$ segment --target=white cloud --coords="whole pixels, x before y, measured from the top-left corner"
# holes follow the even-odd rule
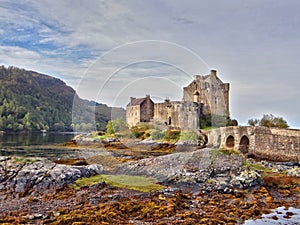
[[[123,67],[111,81],[111,86],[103,95],[102,101],[113,104],[114,95],[128,83],[136,84],[140,87],[146,84],[136,80],[153,77],[168,78],[184,86],[190,81],[182,79],[175,66],[182,68],[190,74],[203,74],[203,64],[199,64],[188,56],[187,51],[176,51],[163,45],[159,46],[151,44],[122,47],[123,51],[110,50],[119,45],[144,40],[160,40],[173,42],[190,49],[202,58],[208,65],[218,70],[221,79],[231,83],[232,115],[242,121],[266,110],[285,113],[300,127],[300,120],[296,117],[300,112],[300,105],[295,103],[295,99],[299,94],[299,85],[300,29],[300,1],[290,0],[288,4],[280,1],[239,1],[235,0],[225,1],[165,1],[156,0],[148,1],[83,1],[75,0],[58,1],[48,0],[40,1],[28,0],[21,2],[3,1],[0,7],[0,35],[3,39],[0,50],[0,56],[4,64],[18,66],[60,76],[75,88],[77,80],[83,79],[90,82],[81,82],[78,87],[79,94],[84,97],[95,98],[100,87],[109,75]],[[130,94],[135,94],[127,88],[122,95],[124,99]],[[137,88],[137,95],[143,95],[143,88]],[[107,51],[115,54],[107,54],[99,62],[99,58]],[[169,62],[170,66],[163,64],[159,65],[158,61]],[[154,83],[149,81],[149,87],[157,87]],[[151,59],[156,60],[156,64],[149,63]],[[25,42],[22,46],[13,42]],[[141,63],[144,58],[148,63]],[[173,97],[178,96],[177,90]]]
[[[31,62],[37,61],[40,57],[38,53],[24,49],[23,49],[19,47],[14,47],[0,46],[0,55],[2,59],[2,63],[10,65],[9,64],[14,61],[18,66],[20,64],[28,68],[26,65]],[[32,66],[34,64],[32,63],[28,66]],[[25,63],[22,62],[26,61],[25,62]]]
[[[39,54],[39,53],[22,48],[18,47],[0,46],[0,51],[1,65],[10,66],[16,66],[22,68],[39,72],[51,75],[64,80],[71,86],[76,87],[77,84],[83,73],[86,68],[79,65],[75,65],[71,62],[67,60],[58,60],[54,58],[48,58]]]

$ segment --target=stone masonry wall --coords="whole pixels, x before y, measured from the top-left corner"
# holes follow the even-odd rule
[[[164,102],[162,103],[155,103],[154,106],[154,119],[155,121],[159,121],[165,123],[174,127],[178,127],[180,126],[178,113],[178,109],[180,106],[181,105],[180,102]],[[172,122],[171,123],[171,124],[168,123]]]
[[[249,144],[250,145],[246,146],[248,150],[242,149],[247,153],[259,158],[270,160],[279,161],[300,161],[300,130],[295,130],[281,129],[262,127],[247,127],[224,127],[218,128],[208,131],[204,131],[208,138],[208,146],[219,148],[232,148],[236,149],[241,150],[242,144],[242,138],[249,140]],[[233,147],[228,145],[228,141],[232,139],[233,137]]]
[[[127,106],[126,113],[126,121],[130,128],[131,127],[135,125],[139,122],[140,122],[140,106],[138,105],[135,105],[131,106]]]
[[[211,114],[225,116],[229,116],[229,91],[230,87],[229,83],[224,83],[217,77],[217,73],[215,70],[211,70],[211,74],[206,76],[195,75],[194,80],[188,86],[183,88],[183,101],[195,102],[203,104],[203,114],[208,115],[206,114]]]
[[[154,104],[150,98],[146,98],[144,102],[140,105],[140,121],[138,122],[150,122],[151,118],[152,119],[154,115]]]
[[[258,157],[278,161],[300,161],[300,131],[298,130],[276,129],[272,128],[272,129],[261,127],[256,127],[254,133],[255,136],[254,155]]]
[[[180,127],[185,130],[198,130],[199,128],[199,114],[198,107],[197,103],[191,102],[183,102],[182,105],[180,113],[179,111],[180,119]]]
[[[178,127],[182,129],[183,130],[198,130],[199,128],[199,116],[198,107],[196,103],[192,102],[170,101],[171,102],[157,103],[154,106],[154,120],[158,121],[162,121],[173,127]]]

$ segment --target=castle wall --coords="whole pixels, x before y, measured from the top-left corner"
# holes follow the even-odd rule
[[[169,125],[175,127],[180,127],[178,111],[181,105],[180,102],[165,102],[161,103],[155,103],[154,106],[154,121],[159,121],[167,125]]]
[[[156,103],[154,106],[154,120],[156,121],[160,121],[166,124],[171,126],[180,128],[184,130],[195,130],[199,129],[199,113],[198,106],[196,103],[190,102],[186,102],[176,101],[172,102],[168,101],[169,102],[160,103]]]
[[[154,105],[153,101],[149,98],[146,98],[144,102],[140,105],[140,121],[138,122],[150,122],[151,118],[152,120],[154,116]]]
[[[182,102],[182,104],[179,113],[179,124],[181,129],[186,130],[198,130],[199,128],[199,113],[198,104],[193,102]]]
[[[224,83],[218,78],[215,70],[212,70],[210,75],[202,76],[196,75],[193,82],[183,89],[183,101],[188,101],[200,103],[203,103],[204,107],[203,108],[203,114],[207,115],[208,114],[219,115],[229,117],[229,83]]]
[[[130,127],[131,127],[135,125],[139,122],[140,122],[140,106],[138,105],[129,105],[128,107],[127,105],[126,112],[126,121],[129,126]]]

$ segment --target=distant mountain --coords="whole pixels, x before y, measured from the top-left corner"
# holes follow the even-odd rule
[[[13,67],[8,67],[0,66],[0,130],[7,131],[35,131],[39,130],[60,131],[72,131],[73,127],[77,131],[89,130],[93,128],[93,124],[96,124],[98,130],[104,130],[107,123],[111,118],[112,112],[115,116],[125,118],[125,110],[121,108],[113,108],[97,102],[80,99],[75,90],[68,86],[62,80],[46,75]],[[72,122],[72,112],[75,118]]]
[[[101,103],[100,103],[90,100],[82,100],[85,101],[87,105],[92,106],[96,106],[105,105]]]

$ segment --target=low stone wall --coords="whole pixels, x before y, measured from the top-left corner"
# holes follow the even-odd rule
[[[260,127],[256,127],[254,133],[255,140],[252,153],[257,157],[277,161],[300,161],[300,130],[294,130],[267,128]]]
[[[223,127],[215,129],[208,131],[204,131],[208,138],[208,146],[219,148],[231,148],[240,150],[245,153],[253,155],[256,157],[270,160],[279,161],[300,161],[300,130],[294,130],[273,128],[261,127],[254,127],[248,126],[240,127],[234,126],[236,127]]]

